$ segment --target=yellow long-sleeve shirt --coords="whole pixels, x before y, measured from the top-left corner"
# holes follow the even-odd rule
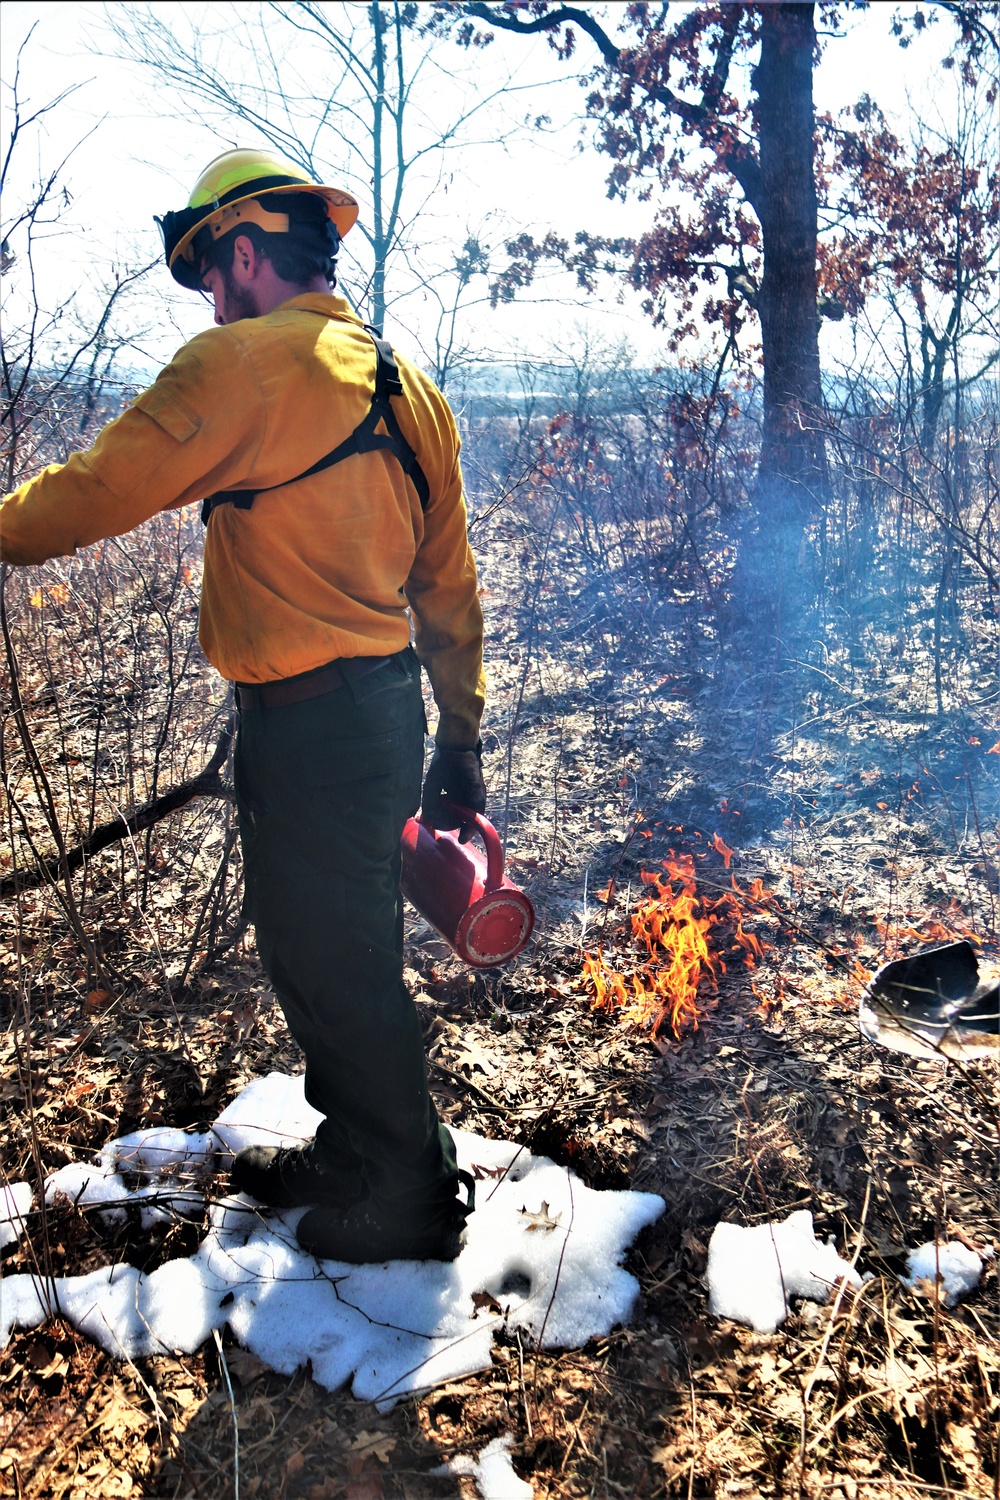
[[[256,684],[296,675],[338,658],[392,654],[408,644],[412,611],[415,648],[429,675],[440,714],[437,737],[445,745],[473,746],[483,709],[482,624],[474,562],[468,545],[457,432],[449,405],[431,381],[405,359],[397,359],[405,397],[392,401],[401,428],[427,479],[431,496],[425,512],[395,458],[381,450],[354,455],[307,479],[284,485],[348,437],[370,410],[376,365],[375,346],[343,297],[310,293],[291,299],[267,315],[208,330],[185,345],[147,391],[101,432],[92,448],[44,471],[7,497],[0,508],[0,559],[15,564],[37,563],[130,530],[163,509],[177,508],[221,489],[282,487],[258,495],[249,511],[225,504],[213,512],[207,529],[199,636],[207,658],[227,679]]]

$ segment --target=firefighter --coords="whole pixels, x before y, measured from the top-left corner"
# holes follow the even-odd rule
[[[335,295],[335,257],[359,210],[350,194],[315,182],[297,166],[263,150],[229,150],[204,170],[185,209],[159,219],[168,267],[181,286],[211,295],[217,326],[192,339],[86,452],[49,467],[7,497],[0,508],[0,557],[9,564],[33,564],[124,533],[158,512],[201,501],[206,533],[199,633],[205,655],[234,688],[239,713],[234,778],[245,873],[245,912],[254,924],[259,957],[305,1059],[305,1097],[323,1117],[312,1142],[298,1148],[248,1148],[233,1162],[233,1186],[272,1207],[309,1206],[296,1229],[301,1246],[317,1255],[350,1262],[455,1258],[472,1204],[472,1182],[457,1170],[454,1145],[429,1096],[420,1027],[402,976],[401,830],[420,803],[425,722],[419,668],[426,668],[437,707],[436,747],[423,785],[422,810],[439,827],[459,826],[448,799],[479,812],[485,807],[479,727],[483,705],[482,618],[467,531],[456,424],[442,393]]]

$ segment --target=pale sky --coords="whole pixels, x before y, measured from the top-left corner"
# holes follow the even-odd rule
[[[230,144],[133,65],[100,55],[101,37],[110,49],[101,4],[5,0],[0,9],[5,144],[9,131],[9,90],[20,40],[37,24],[23,63],[22,95],[36,107],[71,85],[82,85],[42,126],[40,157],[26,152],[17,165],[3,216],[8,223],[30,176],[54,167],[85,132],[63,175],[73,200],[65,220],[76,231],[50,239],[37,260],[41,301],[50,305],[72,287],[85,299],[88,282],[113,262],[156,256],[160,245],[151,216],[182,207],[205,162]],[[584,93],[544,45],[500,36],[495,46],[475,54],[448,53],[458,66],[450,88],[438,82],[426,106],[447,112],[458,89],[488,91],[505,66],[517,74],[519,83],[538,85],[506,109],[548,113],[560,129],[524,132],[505,147],[487,144],[499,128],[496,111],[478,124],[476,148],[454,154],[448,163],[449,180],[430,195],[418,229],[444,255],[481,224],[496,245],[506,234],[523,228],[540,236],[550,227],[570,239],[577,228],[628,236],[648,224],[650,209],[637,203],[608,203],[605,187],[606,157],[576,151]],[[951,92],[954,80],[934,66],[944,50],[945,22],[904,53],[888,34],[895,5],[876,3],[868,12],[846,17],[846,38],[831,40],[815,77],[816,109],[838,110],[868,91],[901,126]],[[479,351],[505,358],[517,349],[539,360],[577,340],[583,325],[593,340],[628,341],[641,364],[663,360],[663,334],[651,326],[634,295],[586,301],[564,277],[558,304],[536,299],[496,311],[476,306],[466,313],[466,340]],[[146,327],[133,361],[155,369],[182,341],[206,325],[209,310],[199,298],[174,287],[164,269],[153,293],[138,298],[134,314]],[[417,294],[398,307],[392,336],[407,353],[430,345],[432,305]],[[183,10],[202,25],[229,13],[219,5],[191,4]],[[184,14],[174,1],[152,7],[163,17]],[[581,36],[579,60],[589,64],[594,54]],[[235,137],[250,145],[247,131]],[[843,327],[827,336],[842,339]]]

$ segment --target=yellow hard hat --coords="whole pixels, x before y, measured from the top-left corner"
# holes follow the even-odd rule
[[[274,153],[258,149],[232,149],[218,156],[202,171],[185,209],[158,217],[167,263],[173,277],[187,288],[197,289],[201,284],[201,256],[196,257],[193,242],[201,229],[207,228],[215,240],[241,223],[255,223],[268,232],[280,233],[289,231],[289,216],[281,212],[277,201],[273,210],[255,201],[266,196],[307,192],[315,195],[325,202],[326,216],[342,238],[358,219],[358,202],[347,192],[314,182],[302,168]]]

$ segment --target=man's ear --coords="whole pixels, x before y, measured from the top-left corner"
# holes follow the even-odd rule
[[[255,279],[260,269],[261,259],[253,242],[248,236],[240,235],[235,240],[233,256],[233,272],[237,281],[247,283]]]

